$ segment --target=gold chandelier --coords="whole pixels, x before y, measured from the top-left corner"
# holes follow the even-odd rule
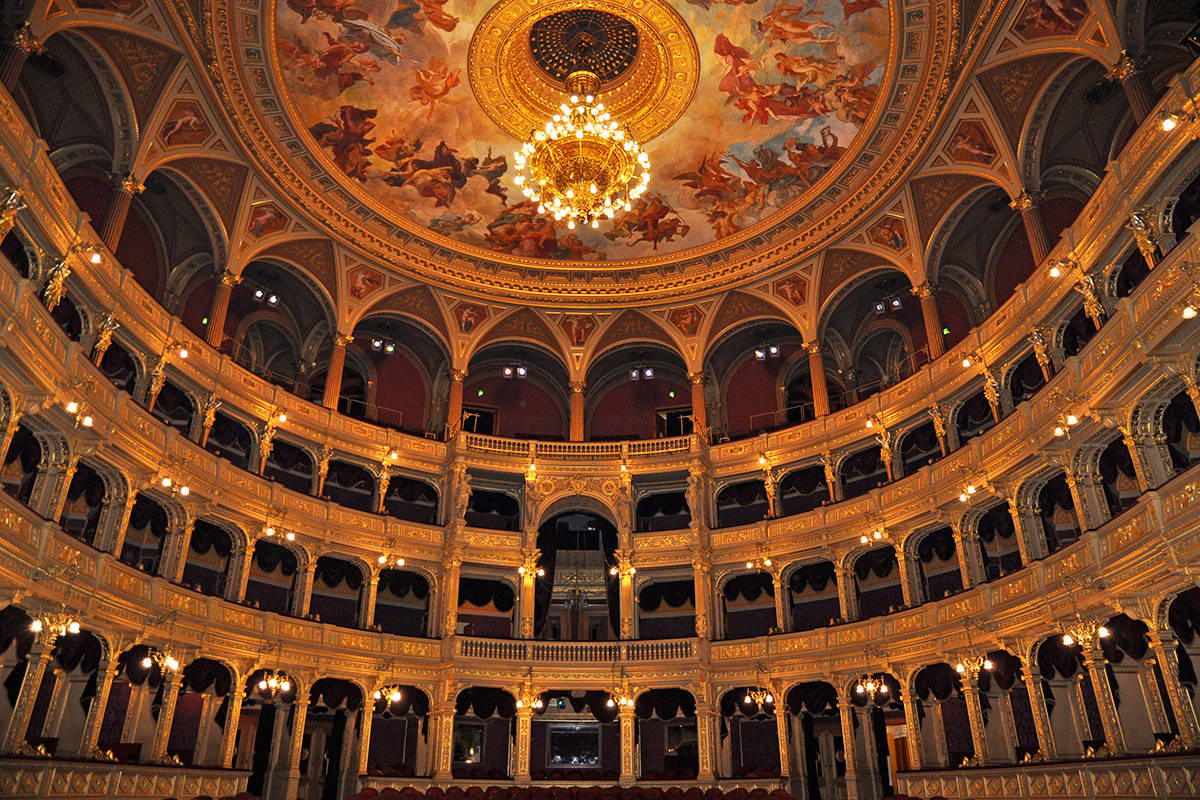
[[[631,210],[633,202],[646,190],[649,180],[649,157],[597,99],[601,81],[596,72],[585,67],[570,73],[566,79],[566,90],[571,93],[570,100],[542,129],[534,131],[513,157],[517,173],[514,180],[529,200],[538,203],[538,213],[550,213],[556,221],[565,220],[569,230],[586,223],[597,229],[601,219],[612,219],[618,212]],[[577,63],[588,61],[585,47],[577,52]]]

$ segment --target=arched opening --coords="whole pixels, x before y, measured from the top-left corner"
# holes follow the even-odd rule
[[[138,378],[138,366],[130,351],[114,338],[100,362],[99,367],[104,376],[119,390],[133,396]]]
[[[374,628],[386,633],[405,636],[420,637],[428,635],[430,588],[428,581],[418,573],[396,569],[382,569],[379,574],[374,617]]]
[[[803,513],[813,510],[828,503],[830,499],[830,492],[823,467],[815,465],[798,469],[788,473],[778,482],[778,509],[781,516],[786,516]]]
[[[1200,462],[1200,416],[1197,415],[1196,406],[1185,391],[1180,391],[1171,399],[1163,413],[1162,426],[1173,465],[1176,471],[1181,471]]]
[[[185,436],[189,435],[196,410],[195,404],[189,394],[167,378],[158,394],[151,412],[155,417],[171,428],[175,429]]]
[[[464,415],[462,426],[463,430],[529,440],[562,440],[566,438],[568,417],[567,389],[569,381],[567,370],[559,357],[540,347],[532,345],[508,342],[488,345],[470,358],[464,389]]]
[[[364,576],[362,567],[350,561],[330,556],[321,556],[316,563],[308,617],[320,622],[348,627],[357,627]]]
[[[769,508],[764,481],[760,479],[751,479],[724,487],[716,495],[716,522],[718,528],[750,524],[767,519]]]
[[[545,574],[536,578],[534,605],[534,633],[536,637],[559,641],[607,641],[617,639],[620,631],[620,582],[609,570],[616,563],[617,531],[611,522],[596,514],[584,511],[571,511],[558,514],[544,522],[538,529],[537,546],[541,553],[540,566]]]
[[[136,763],[149,757],[156,727],[156,712],[162,700],[165,664],[153,657],[155,650],[146,644],[137,644],[119,655],[117,672],[111,688],[97,745],[100,750],[112,753],[116,760],[123,763]]]
[[[428,524],[436,524],[438,517],[438,507],[439,503],[437,490],[431,485],[423,481],[399,475],[392,475],[390,481],[387,493],[384,499],[384,511],[387,515],[414,522]]]
[[[312,493],[315,470],[313,460],[308,451],[276,436],[272,441],[272,447],[263,470],[263,476],[299,493],[308,494]]]
[[[138,492],[130,514],[120,556],[120,560],[149,574],[158,574],[166,536],[169,526],[169,519],[166,511],[157,501],[144,493]]]
[[[471,687],[460,692],[456,699],[452,748],[452,776],[459,779],[484,779],[493,780],[506,779],[509,775],[509,752],[516,709],[515,698],[507,692],[499,689],[483,687]]]
[[[599,441],[647,439],[688,434],[692,431],[690,388],[686,366],[677,352],[651,343],[635,343],[608,351],[590,365],[586,375],[585,418],[586,439]]]
[[[935,767],[957,767],[974,756],[975,752],[961,680],[955,669],[944,662],[923,667],[915,676],[913,682],[913,694],[920,705],[920,731],[915,733],[923,738],[925,753],[933,757]],[[942,753],[946,760],[942,763]]]
[[[878,444],[854,453],[843,460],[839,469],[839,476],[842,483],[842,499],[846,500],[860,496],[889,482],[886,465],[882,462],[882,451]]]
[[[363,713],[363,691],[356,685],[344,679],[321,678],[314,683],[309,695],[309,705],[302,734],[308,743],[306,759],[302,756],[300,764],[299,796],[324,800],[342,800],[357,782],[357,775],[349,775],[342,765],[354,756]]]
[[[1142,493],[1131,455],[1123,439],[1118,437],[1108,444],[1099,457],[1098,470],[1110,516],[1115,517],[1135,506]]]
[[[299,566],[296,554],[290,549],[270,541],[259,539],[253,543],[253,552],[244,603],[251,607],[284,615],[292,613],[293,596]]]
[[[392,777],[414,777],[425,772],[421,767],[429,763],[428,723],[430,703],[428,695],[424,691],[408,685],[398,685],[389,693],[378,692],[376,697],[368,701],[373,717],[366,761],[367,776]]]
[[[740,574],[727,580],[722,589],[725,639],[753,638],[767,635],[778,630],[773,579],[769,573],[758,571]]]
[[[375,502],[376,478],[370,471],[360,465],[335,459],[330,459],[324,487],[323,497],[345,507],[367,512],[376,511]]]
[[[530,775],[535,780],[569,781],[586,780],[616,780],[621,770],[620,758],[621,748],[617,704],[606,690],[552,690],[540,693],[541,707],[535,707],[530,736]]]
[[[792,733],[797,751],[795,758],[803,767],[805,797],[815,800],[834,800],[837,796],[838,779],[845,771],[844,751],[839,744],[842,736],[836,687],[826,682],[818,681],[802,683],[789,690],[785,698],[787,709],[793,720]]]
[[[79,342],[83,328],[83,319],[68,292],[51,311],[51,317],[58,326],[67,336],[72,341]]]
[[[242,469],[249,469],[252,451],[254,447],[254,438],[249,428],[239,420],[218,410],[215,415],[213,424],[204,444],[205,449]]]
[[[67,490],[67,495],[59,523],[64,532],[89,545],[94,545],[99,528],[100,518],[105,506],[107,495],[107,487],[98,473],[85,462],[80,461],[77,466]]]
[[[691,693],[681,689],[654,689],[643,693],[636,698],[634,706],[637,722],[637,733],[641,760],[639,778],[646,781],[694,780],[698,773],[698,739],[695,698]]]
[[[898,444],[901,471],[903,475],[910,475],[922,468],[934,463],[944,456],[933,422],[927,422],[902,434]]]
[[[458,634],[494,638],[511,638],[513,633],[516,596],[512,585],[500,580],[463,576],[459,581],[458,608]]]
[[[665,492],[646,495],[638,500],[635,516],[635,531],[640,532],[676,530],[688,527],[691,522],[691,512],[687,504],[685,491]]]
[[[237,721],[236,746],[233,767],[250,773],[247,783],[247,791],[262,796],[268,772],[276,765],[271,763],[271,752],[276,752],[275,731],[278,726],[286,730],[286,723],[280,723],[278,716],[293,714],[293,706],[297,702],[300,688],[295,680],[288,674],[265,668],[252,672],[243,686],[244,696],[241,712]],[[282,746],[286,741],[277,744]]]
[[[520,506],[516,498],[501,492],[472,488],[464,518],[468,526],[494,530],[516,531],[521,529]]]
[[[977,534],[983,555],[984,568],[987,581],[991,581],[1022,568],[1022,561],[1014,521],[1006,503],[990,507],[980,518],[977,527]]]
[[[757,778],[777,777],[780,772],[780,750],[773,698],[771,702],[756,703],[750,693],[763,687],[738,687],[723,693],[719,702],[721,717],[720,739],[722,748],[728,751],[728,775],[732,777]]]
[[[792,570],[786,583],[788,594],[787,605],[790,609],[791,632],[799,632],[818,629],[840,622],[842,617],[838,593],[836,567],[831,561],[821,561],[802,565]]]
[[[182,576],[181,583],[205,595],[221,597],[225,595],[231,556],[234,544],[233,539],[229,532],[221,527],[203,520],[198,520],[194,523]]]
[[[720,435],[738,439],[787,425],[787,410],[783,405],[786,369],[792,359],[803,352],[803,339],[799,330],[787,322],[763,319],[748,323],[725,333],[709,347],[704,360],[705,372],[715,379],[724,413],[724,421],[709,419],[710,423]]]
[[[167,755],[177,757],[185,766],[216,767],[221,765],[221,749],[225,725],[237,723],[228,719],[230,697],[232,686],[232,673],[224,664],[209,658],[197,658],[184,668],[167,747]]]
[[[1049,552],[1054,553],[1077,540],[1082,533],[1073,497],[1064,474],[1060,472],[1046,483],[1040,491],[1038,498],[1042,528]]]
[[[441,419],[434,419],[429,407],[435,392],[434,380],[448,369],[449,359],[444,343],[434,336],[422,325],[406,317],[392,314],[372,315],[359,322],[354,329],[353,351],[373,369],[374,381],[368,404],[368,417],[381,424],[421,436],[427,431],[440,432]]]
[[[692,578],[684,579],[655,581],[643,585],[638,592],[638,626],[640,639],[667,639],[691,637],[695,635],[695,583]]]
[[[1061,339],[1064,356],[1069,358],[1079,354],[1086,345],[1094,337],[1098,330],[1094,322],[1085,312],[1081,305],[1061,330]]]
[[[1013,405],[1029,400],[1048,382],[1035,353],[1029,352],[1018,362],[1009,375],[1009,389],[1011,400]]]
[[[859,619],[866,619],[892,613],[903,608],[905,604],[899,567],[894,548],[888,546],[869,550],[859,555],[853,565]]]
[[[1067,645],[1061,635],[1055,635],[1043,640],[1037,647],[1037,669],[1042,681],[1045,705],[1056,750],[1060,758],[1078,759],[1090,748],[1094,750],[1104,744],[1105,738],[1091,675],[1081,662],[1081,647],[1076,643]]]
[[[952,530],[947,526],[921,534],[915,546],[923,599],[936,600],[961,592],[964,588],[956,544]]]
[[[982,389],[969,397],[958,409],[955,419],[960,448],[972,439],[983,434],[998,424],[984,390]]]

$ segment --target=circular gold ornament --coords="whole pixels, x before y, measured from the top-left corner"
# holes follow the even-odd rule
[[[502,129],[522,141],[554,115],[569,97],[562,83],[536,61],[531,48],[531,31],[536,23],[563,11],[594,10],[631,22],[637,33],[637,46],[630,62],[611,83],[607,79],[602,86],[603,103],[634,139],[643,143],[663,132],[680,117],[692,99],[699,77],[699,55],[687,23],[663,0],[644,0],[622,3],[603,0],[500,0],[479,22],[467,53],[469,83],[482,109]]]

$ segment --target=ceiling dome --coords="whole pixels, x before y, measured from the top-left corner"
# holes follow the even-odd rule
[[[599,0],[542,3],[534,10],[512,0],[470,9],[429,0],[366,0],[348,8],[321,2],[271,2],[260,12],[225,6],[214,14],[226,101],[257,158],[339,238],[408,274],[499,297],[620,303],[653,302],[740,283],[816,250],[870,209],[918,152],[923,129],[930,125],[949,19],[942,9],[918,5],[903,13],[885,0],[817,0],[807,4],[648,0],[620,4]],[[538,212],[515,185],[511,154],[534,123],[540,126],[566,97],[548,42],[586,29],[589,20],[601,27],[605,103],[644,145],[654,166],[649,190],[630,211],[597,230],[569,231]]]

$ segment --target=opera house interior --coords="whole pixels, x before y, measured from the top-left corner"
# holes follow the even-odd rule
[[[1120,800],[1200,797],[1200,7],[1192,0],[9,0],[0,10],[0,794],[16,800],[723,800]]]

